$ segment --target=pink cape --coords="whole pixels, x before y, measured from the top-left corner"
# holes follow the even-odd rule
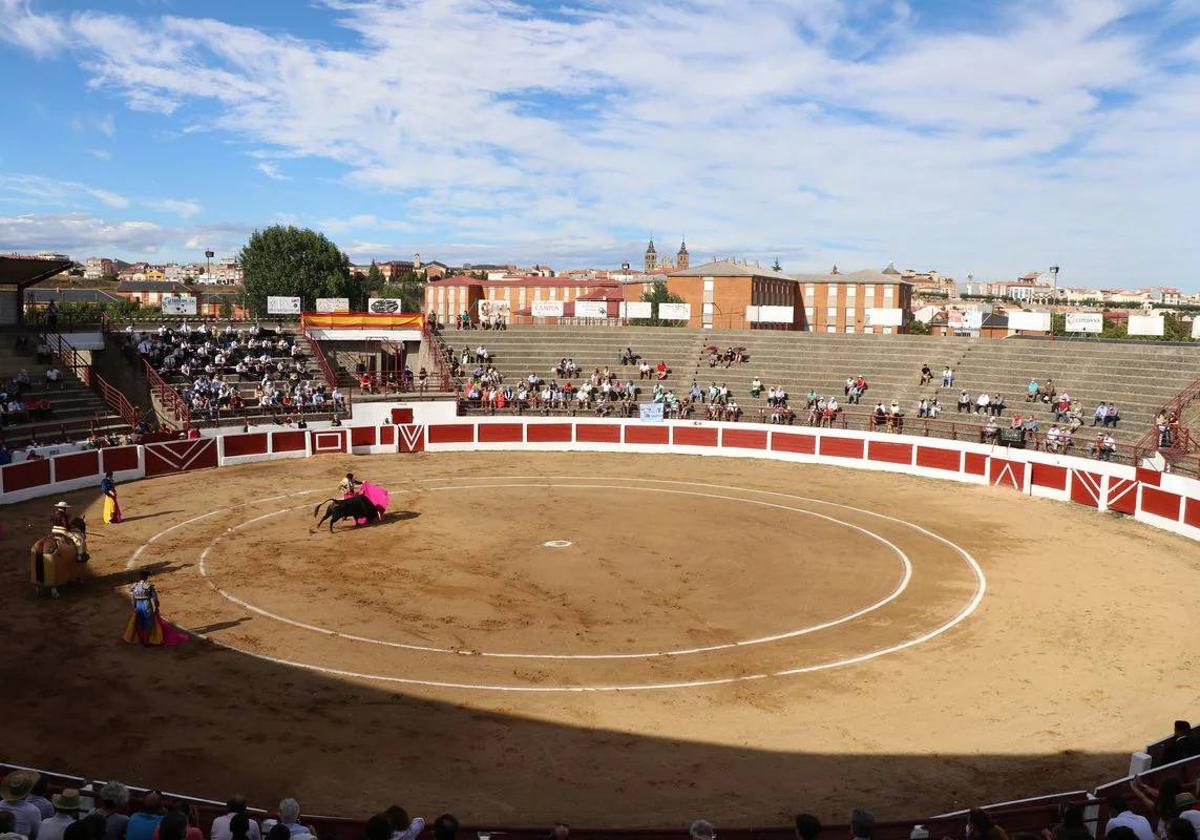
[[[383,488],[365,481],[362,486],[361,494],[374,504],[382,513],[386,511],[390,505],[390,492]]]

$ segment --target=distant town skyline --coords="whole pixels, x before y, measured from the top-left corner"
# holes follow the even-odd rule
[[[1047,3],[848,0],[793,4],[762,0],[489,3],[485,0],[288,4],[215,1],[202,6],[135,0],[0,0],[0,77],[11,80],[0,144],[0,249],[166,262],[202,261],[204,249],[233,256],[254,228],[289,222],[323,231],[357,263],[422,254],[446,262],[548,264],[558,268],[638,266],[650,235],[672,254],[685,233],[694,263],[732,254],[798,272],[897,266],[992,282],[1060,264],[1063,286],[1200,288],[1200,248],[1193,230],[1200,200],[1200,4],[1175,0],[1051,0]]]

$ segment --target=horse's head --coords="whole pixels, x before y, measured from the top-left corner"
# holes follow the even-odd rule
[[[70,521],[69,528],[86,535],[87,528],[85,518],[81,516],[76,516]]]

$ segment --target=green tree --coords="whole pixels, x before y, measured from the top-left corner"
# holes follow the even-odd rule
[[[373,291],[378,289],[385,285],[383,275],[375,261],[373,259],[366,277],[366,286],[368,291]]]
[[[406,272],[400,276],[394,276],[391,281],[382,285],[375,294],[380,297],[397,298],[402,301],[402,309],[406,312],[422,312],[424,308],[424,284],[421,278],[411,272]]]
[[[913,335],[931,335],[931,328],[929,324],[919,321],[914,318],[907,324],[907,333]]]
[[[772,270],[778,272],[782,272],[782,268],[778,258],[776,258],[772,267]]]
[[[227,296],[224,296],[219,305],[219,313],[221,318],[230,319],[233,314],[233,305]]]
[[[658,305],[662,303],[685,303],[684,299],[678,295],[669,291],[666,281],[660,280],[654,282],[651,289],[643,293],[641,301],[653,304],[652,317],[648,319],[634,319],[629,322],[637,326],[685,326],[688,322],[680,320],[663,320],[658,317]]]
[[[356,297],[356,290],[351,282],[348,257],[322,234],[304,228],[276,225],[253,233],[240,255],[244,274],[244,282],[248,307],[254,315],[266,314],[266,297],[271,296],[300,296],[304,309],[312,311],[317,297]]]

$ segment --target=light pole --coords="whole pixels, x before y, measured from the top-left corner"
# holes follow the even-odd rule
[[[211,261],[215,254],[213,250],[205,250],[206,264],[206,282],[212,282],[211,271]]]

